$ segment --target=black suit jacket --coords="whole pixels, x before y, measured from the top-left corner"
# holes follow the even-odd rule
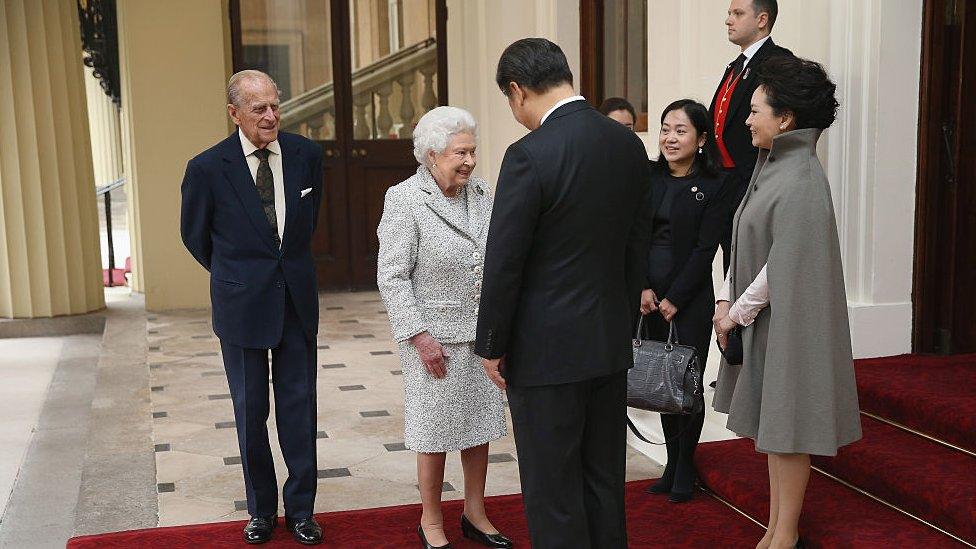
[[[548,385],[586,380],[628,369],[632,364],[630,327],[638,308],[639,294],[646,275],[646,257],[652,214],[647,155],[643,144],[632,131],[596,111],[583,100],[562,105],[539,127],[508,148],[500,171],[488,237],[475,352],[485,358],[507,357],[504,375],[511,385]]]
[[[733,92],[728,102],[729,111],[727,115],[723,133],[723,141],[736,166],[736,172],[745,183],[750,179],[758,157],[758,149],[752,145],[751,135],[745,123],[750,113],[751,98],[758,86],[756,72],[762,65],[764,60],[776,55],[793,55],[791,51],[775,44],[771,37],[759,49],[747,64],[741,80]],[[709,109],[712,119],[716,119],[717,107],[716,102],[720,100],[721,87],[733,69],[730,62],[718,84]]]
[[[209,271],[214,331],[221,340],[245,348],[275,348],[280,341],[284,322],[286,297],[289,293],[308,339],[315,339],[318,327],[318,306],[316,274],[311,252],[311,238],[316,225],[323,187],[322,152],[320,147],[302,136],[280,132],[277,140],[281,148],[286,210],[285,229],[280,250],[275,244],[271,227],[263,211],[258,193],[244,156],[239,136],[236,130],[228,138],[189,161],[182,184],[181,233],[184,244],[196,260]],[[302,198],[301,190],[313,189]]]

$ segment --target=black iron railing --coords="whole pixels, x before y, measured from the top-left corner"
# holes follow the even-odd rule
[[[115,285],[113,280],[115,268],[115,261],[112,228],[111,195],[111,191],[122,187],[125,183],[125,177],[122,177],[105,185],[96,187],[96,196],[100,195],[104,196],[105,218],[107,237],[108,263],[107,276],[107,286],[111,287]]]

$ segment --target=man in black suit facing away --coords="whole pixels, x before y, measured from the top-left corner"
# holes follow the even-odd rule
[[[631,130],[598,112],[574,92],[567,60],[557,45],[542,38],[517,40],[502,53],[495,77],[517,121],[532,132],[508,147],[500,171],[488,237],[475,352],[483,357],[487,375],[509,394],[526,513],[533,547],[540,549],[569,547],[611,549],[627,547],[624,502],[626,435],[626,370],[632,366],[631,327],[638,310],[650,233],[651,212],[647,155],[644,146]]]
[[[228,112],[239,130],[189,162],[182,185],[181,233],[186,248],[210,274],[213,328],[220,341],[224,365],[232,398],[243,469],[248,511],[252,518],[244,529],[244,541],[254,544],[268,541],[277,522],[278,490],[266,424],[269,416],[269,350],[271,355],[278,439],[289,474],[282,491],[287,526],[299,543],[314,544],[322,542],[322,530],[312,517],[317,481],[316,450],[316,339],[319,314],[316,279],[310,245],[319,210],[323,184],[321,148],[302,136],[279,132],[278,88],[269,76],[258,71],[242,71],[232,76],[228,85]]]
[[[753,93],[758,86],[758,79],[753,76],[766,58],[777,55],[793,55],[789,50],[775,44],[770,35],[778,13],[777,0],[731,0],[726,22],[729,41],[741,48],[741,54],[727,66],[711,102],[710,111],[715,127],[715,134],[724,170],[732,173],[735,188],[731,204],[727,230],[721,242],[724,270],[728,271],[731,248],[731,230],[732,218],[745,193],[758,157],[758,149],[752,145],[751,134],[745,122],[750,113],[750,104]]]

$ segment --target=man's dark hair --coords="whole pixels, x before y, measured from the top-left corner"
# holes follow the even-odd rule
[[[767,30],[771,33],[778,14],[778,4],[777,0],[752,0],[752,7],[756,16],[763,12],[768,13],[768,25]]]
[[[496,72],[496,83],[505,95],[509,95],[508,83],[513,82],[536,93],[543,93],[554,87],[564,83],[572,85],[573,79],[566,57],[558,45],[544,38],[526,38],[517,41],[508,46],[501,55]]]
[[[629,101],[624,98],[618,97],[612,97],[605,99],[598,109],[603,115],[608,115],[612,112],[620,110],[625,110],[631,115],[634,122],[636,125],[637,119],[636,110]]]
[[[813,61],[791,56],[773,56],[766,59],[757,71],[758,82],[765,92],[767,102],[777,116],[790,111],[795,117],[797,129],[812,128],[826,129],[834,122],[839,104],[835,96],[836,86],[830,79],[823,66]]]
[[[714,134],[711,130],[713,123],[707,107],[692,99],[682,99],[673,102],[663,110],[660,121],[662,126],[668,113],[677,110],[681,110],[686,114],[695,130],[695,139],[705,134],[705,142],[701,149],[701,153],[696,153],[692,167],[692,173],[713,177],[719,173],[720,167],[720,154]],[[656,166],[667,171],[668,164],[663,155],[659,154]]]

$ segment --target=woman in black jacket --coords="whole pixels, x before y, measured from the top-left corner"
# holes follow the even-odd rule
[[[642,314],[657,313],[646,318],[651,339],[667,340],[670,321],[674,322],[680,343],[696,347],[703,371],[711,337],[714,294],[711,274],[713,260],[724,230],[731,205],[732,188],[719,168],[717,146],[711,130],[712,123],[706,106],[689,99],[682,99],[669,105],[662,114],[659,140],[660,156],[652,169],[651,182],[657,208],[654,215],[653,236],[648,258],[648,277],[641,301]],[[692,499],[696,474],[693,463],[693,455],[703,427],[704,409],[701,413],[690,415],[662,414],[661,419],[667,450],[667,464],[662,478],[648,489],[653,494],[670,494],[669,500],[677,504]]]

